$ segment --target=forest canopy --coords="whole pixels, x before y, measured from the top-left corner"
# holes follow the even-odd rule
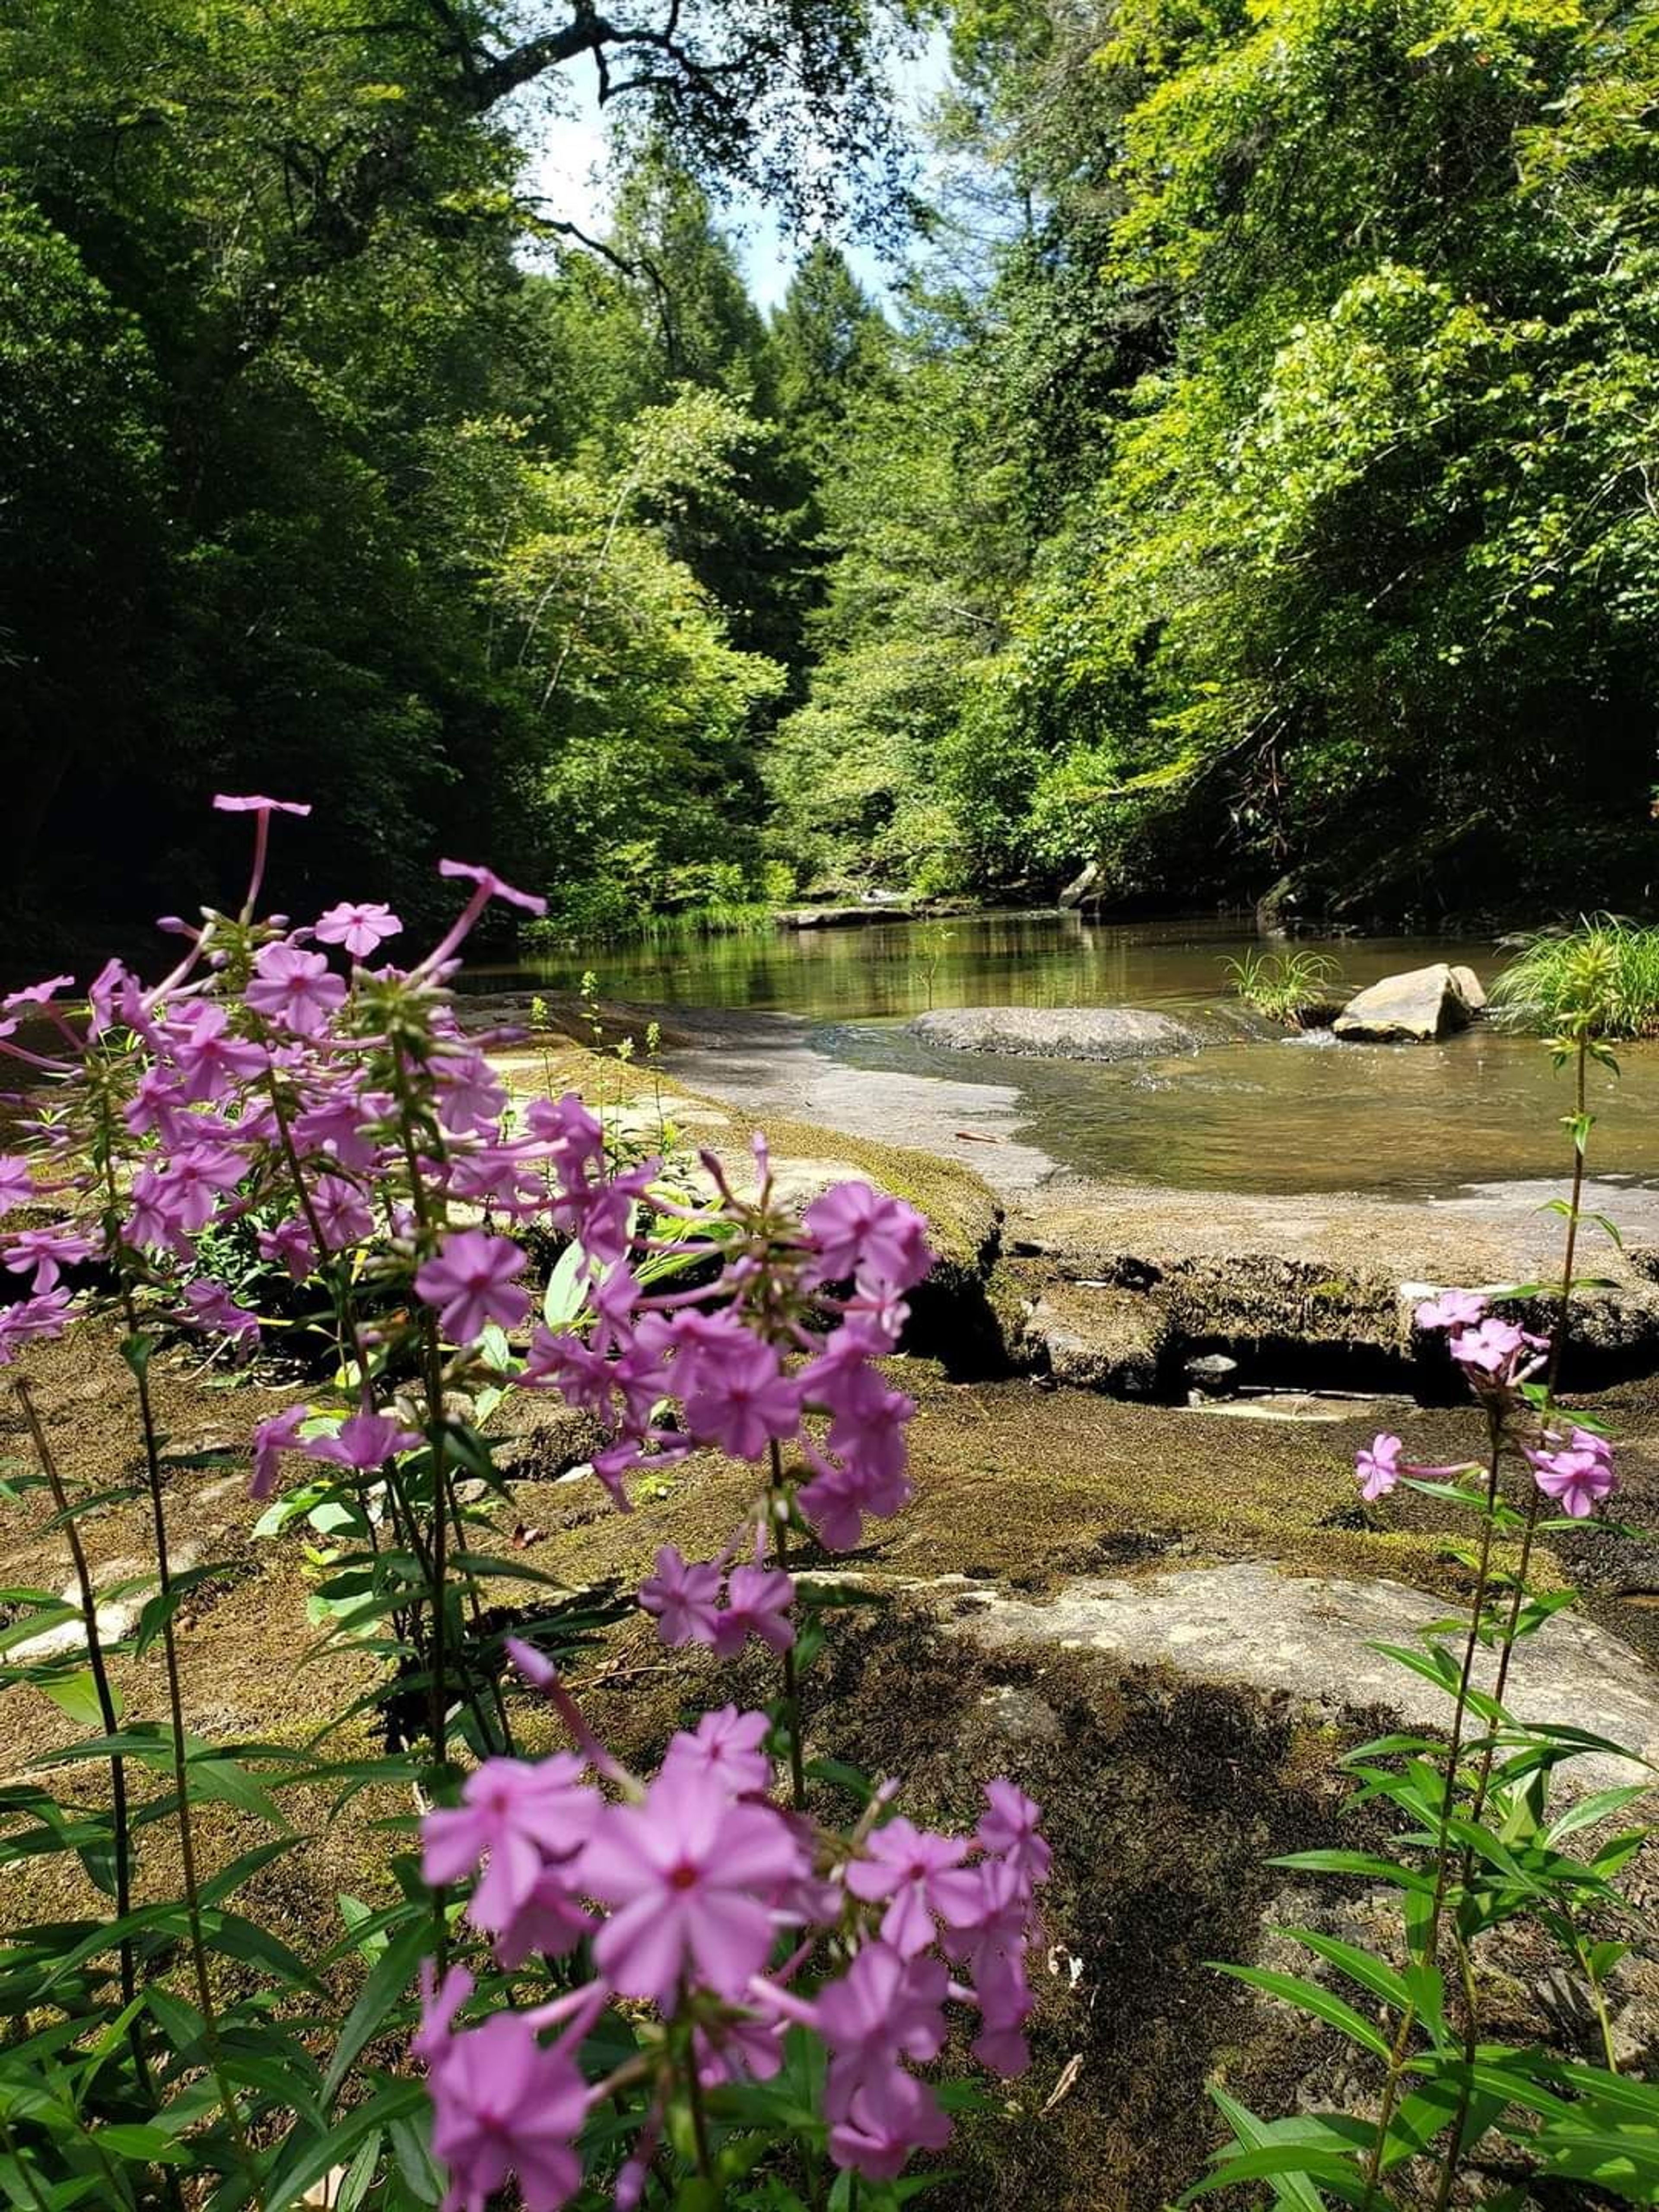
[[[956,5],[644,6],[621,25],[590,4],[368,9],[294,0],[250,14],[193,0],[40,0],[0,29],[0,735],[9,769],[15,928],[143,912],[177,868],[218,864],[202,802],[215,787],[285,790],[317,804],[311,887],[417,897],[438,850],[488,851],[549,895],[568,927],[864,885],[1042,898],[1085,867],[1104,900],[1169,904],[1265,895],[1282,910],[1400,921],[1534,904],[1641,905],[1650,881],[1659,547],[1651,479],[1659,404],[1655,8],[1591,15],[1571,0],[959,0]],[[617,173],[604,226],[579,234],[536,200],[531,146],[561,126],[572,66],[595,71]],[[738,193],[796,225],[798,267],[781,307],[754,305],[726,214]],[[925,171],[890,94],[927,28],[951,44]],[[885,301],[857,283],[840,244],[856,230],[892,253]]]

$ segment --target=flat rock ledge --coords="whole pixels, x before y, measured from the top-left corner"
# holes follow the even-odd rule
[[[1125,1007],[1036,1008],[1013,1006],[937,1010],[913,1018],[909,1032],[927,1042],[957,1051],[1015,1056],[1107,1061],[1195,1053],[1218,1038],[1213,1031],[1190,1021],[1155,1011]]]
[[[1371,1642],[1410,1643],[1425,1623],[1446,1615],[1445,1602],[1395,1582],[1289,1576],[1261,1560],[1247,1560],[1127,1579],[1079,1578],[1047,1602],[993,1591],[976,1592],[959,1617],[962,1628],[986,1644],[1050,1644],[1113,1655],[1129,1663],[1162,1662],[1190,1677],[1294,1698],[1333,1712],[1385,1706],[1411,1723],[1447,1728],[1450,1700],[1410,1671],[1366,1648]],[[1659,1762],[1659,1686],[1636,1650],[1609,1632],[1569,1613],[1559,1614],[1522,1647],[1511,1677],[1508,1703],[1519,1719],[1569,1724],[1627,1747],[1642,1759]],[[1560,1767],[1559,1786],[1573,1794],[1659,1779],[1648,1765],[1594,1752]],[[1476,1680],[1489,1687],[1495,1657],[1486,1653],[1477,1662]]]

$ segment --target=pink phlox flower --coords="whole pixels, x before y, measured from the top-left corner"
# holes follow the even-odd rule
[[[961,1865],[969,1849],[965,1840],[921,1830],[901,1815],[874,1830],[866,1844],[866,1857],[851,1862],[845,1872],[846,1885],[853,1895],[867,1901],[890,1900],[879,1929],[883,1940],[902,1958],[912,1958],[934,1941],[935,1922],[942,1909],[937,1888],[939,1875]]]
[[[681,1768],[716,1779],[733,1797],[765,1792],[773,1780],[772,1761],[761,1748],[771,1727],[764,1713],[742,1711],[733,1704],[702,1714],[694,1732],[679,1731],[670,1740],[661,1769],[665,1773]]]
[[[944,2006],[949,1985],[945,1967],[936,1957],[905,1958],[884,1941],[862,1945],[845,1974],[820,1990],[812,2009],[817,2027],[831,2053],[826,2091],[826,2112],[833,2123],[847,2118],[862,2100],[872,2100],[878,2109],[891,2110],[890,2100],[904,2099],[902,2060],[927,2063],[938,2057],[945,2039]]]
[[[632,1239],[635,1206],[660,1176],[660,1162],[653,1159],[600,1182],[582,1186],[553,1197],[547,1211],[555,1225],[580,1243],[591,1260],[604,1267],[623,1260]]]
[[[123,1110],[123,1119],[133,1134],[154,1132],[168,1149],[181,1149],[200,1139],[208,1127],[206,1119],[192,1112],[182,1085],[167,1068],[159,1065],[144,1069]]]
[[[1370,1445],[1357,1455],[1356,1469],[1361,1481],[1361,1496],[1368,1503],[1374,1503],[1395,1489],[1400,1478],[1400,1455],[1403,1449],[1403,1439],[1391,1432],[1380,1432]]]
[[[800,1370],[798,1379],[804,1401],[815,1407],[835,1414],[862,1403],[872,1378],[872,1360],[889,1354],[892,1346],[882,1334],[861,1316],[843,1322],[829,1334],[814,1357]]]
[[[179,1097],[187,1105],[215,1102],[263,1074],[270,1061],[265,1048],[256,1042],[238,1037],[230,1031],[230,1015],[224,1006],[208,1000],[186,1001],[167,1023],[164,1033],[167,1052],[179,1076]]]
[[[235,1339],[258,1335],[259,1323],[258,1314],[236,1304],[227,1285],[214,1278],[201,1278],[186,1285],[182,1294],[193,1326]]]
[[[973,1865],[947,1869],[937,1876],[933,1886],[933,1900],[945,1924],[945,1946],[953,1957],[966,1960],[976,1974],[984,1972],[988,1958],[1021,1952],[1036,1926],[1030,1881],[1018,1866],[1000,1856],[987,1856]]]
[[[38,1294],[51,1291],[59,1283],[61,1268],[90,1258],[97,1249],[92,1240],[63,1224],[56,1226],[23,1229],[12,1233],[0,1248],[0,1265],[13,1274],[32,1274],[32,1290]]]
[[[597,1924],[593,1916],[585,1909],[574,1888],[568,1863],[544,1864],[527,1897],[496,1938],[495,1948],[498,1963],[508,1972],[517,1972],[533,1956],[553,1958],[567,1955]]]
[[[341,902],[325,911],[316,922],[314,934],[319,943],[341,945],[356,962],[370,957],[380,943],[401,932],[403,924],[388,906],[380,902]]]
[[[522,1322],[529,1311],[529,1295],[514,1279],[525,1266],[525,1253],[515,1243],[475,1229],[451,1232],[437,1257],[428,1261],[416,1273],[415,1287],[425,1303],[439,1309],[441,1322],[450,1341],[459,1346],[474,1342],[492,1322],[508,1329]]]
[[[574,2143],[586,2115],[587,2086],[562,2041],[550,2049],[540,2045],[533,2024],[522,2014],[504,2010],[452,2039],[429,2079],[434,2108],[432,2152],[450,2174],[442,2212],[480,2212],[514,2175],[524,2212],[557,2212],[581,2185],[581,2162]]]
[[[373,1131],[390,1115],[394,1104],[388,1094],[347,1092],[315,1100],[295,1118],[292,1133],[302,1156],[325,1156],[352,1174],[368,1174],[380,1164],[381,1147]]]
[[[235,796],[217,794],[211,799],[214,810],[230,813],[258,812],[270,813],[277,811],[300,817],[308,817],[313,809],[309,803],[289,802],[259,795]]]
[[[33,1341],[49,1340],[61,1335],[68,1320],[70,1302],[69,1291],[58,1287],[0,1310],[0,1365],[11,1364],[20,1346]]]
[[[217,1213],[221,1199],[234,1189],[247,1170],[245,1158],[237,1152],[222,1145],[205,1144],[173,1152],[167,1163],[163,1188],[169,1196],[162,1202],[181,1228],[192,1236],[206,1227]]]
[[[73,988],[75,977],[66,973],[10,992],[0,1002],[0,1009],[9,1014],[27,1013],[30,1009],[46,1006],[63,992]]]
[[[448,2046],[450,2033],[456,2015],[471,1997],[476,1985],[472,1974],[462,1966],[450,1966],[439,1982],[431,1960],[422,1961],[419,1980],[421,1996],[420,2024],[410,2044],[413,2056],[429,2067],[441,2064]]]
[[[308,1457],[366,1472],[378,1468],[394,1455],[414,1449],[423,1441],[418,1433],[404,1426],[392,1417],[362,1411],[343,1422],[336,1432],[313,1436],[301,1447]]]
[[[854,1551],[862,1541],[864,1515],[886,1519],[902,1510],[914,1492],[907,1476],[879,1473],[852,1461],[840,1466],[830,1462],[809,1444],[805,1454],[813,1477],[797,1492],[797,1504],[826,1548],[837,1551]]]
[[[678,1547],[669,1544],[658,1549],[654,1573],[640,1584],[636,1599],[641,1608],[657,1619],[659,1638],[669,1648],[680,1648],[691,1642],[714,1645],[718,1637],[723,1568],[720,1562],[686,1562]]]
[[[857,1466],[865,1481],[889,1486],[903,1477],[908,1459],[905,1427],[916,1411],[915,1400],[886,1386],[878,1374],[866,1369],[862,1385],[848,1397],[830,1420],[826,1440],[830,1449]]]
[[[146,1168],[134,1177],[131,1191],[131,1208],[124,1231],[129,1242],[140,1248],[170,1250],[186,1261],[192,1255],[189,1238],[204,1229],[219,1211],[219,1200],[236,1186],[246,1169],[240,1155],[224,1147],[202,1145],[173,1152],[161,1166]]]
[[[981,2030],[972,2045],[973,2053],[981,2064],[1008,2079],[1018,2076],[1028,2069],[1031,2055],[1023,2030],[1035,2008],[1021,1954],[1013,1951],[986,1956],[980,1966],[975,1991],[981,2013]]]
[[[778,1354],[771,1346],[738,1328],[715,1349],[707,1343],[700,1349],[696,1364],[696,1382],[684,1401],[686,1426],[698,1443],[716,1447],[733,1458],[752,1461],[762,1457],[771,1441],[792,1436],[799,1427],[800,1411],[799,1387],[783,1373]]]
[[[526,1125],[533,1138],[544,1147],[563,1188],[568,1191],[584,1187],[592,1173],[604,1174],[605,1148],[602,1127],[577,1093],[568,1092],[556,1101],[542,1098],[533,1100],[526,1109]]]
[[[987,1807],[975,1830],[975,1840],[985,1852],[996,1855],[1035,1886],[1047,1880],[1052,1863],[1052,1849],[1040,1833],[1041,1806],[1006,1778],[995,1778],[982,1785]]]
[[[1568,1517],[1587,1518],[1615,1487],[1612,1449],[1608,1440],[1593,1432],[1575,1427],[1570,1444],[1565,1448],[1526,1450],[1540,1491],[1558,1504]]]
[[[951,2126],[931,2087],[896,2069],[878,2081],[861,2082],[845,2101],[830,2131],[829,2148],[832,2161],[873,2180],[896,2179],[914,2151],[942,2149],[950,2139]]]
[[[700,2081],[710,2089],[735,2080],[768,2081],[777,2074],[783,2062],[783,2026],[744,2016],[694,2029],[693,2049]]]
[[[734,2000],[766,1960],[775,1932],[775,1896],[808,1867],[805,1849],[787,1820],[773,1806],[731,1800],[720,1780],[682,1768],[657,1776],[642,1805],[607,1805],[579,1864],[578,1880],[587,1893],[617,1909],[594,1939],[593,1954],[600,1972],[624,1995],[655,2000],[665,2011],[673,2009],[683,1984],[691,1978]]]
[[[539,1323],[532,1332],[520,1382],[523,1388],[555,1387],[572,1408],[604,1420],[609,1418],[614,1397],[610,1359],[573,1331],[550,1329]]]
[[[933,1263],[925,1224],[914,1209],[857,1180],[839,1182],[806,1208],[802,1224],[817,1249],[812,1275],[818,1283],[853,1280],[864,1291],[878,1288],[902,1292],[921,1280]]]
[[[1464,1289],[1449,1289],[1437,1293],[1432,1298],[1419,1303],[1414,1310],[1415,1325],[1423,1331],[1462,1329],[1479,1323],[1487,1313],[1487,1300],[1483,1295]]]
[[[325,956],[278,941],[263,946],[254,959],[254,974],[245,989],[247,1006],[298,1036],[313,1036],[321,1032],[348,996],[346,982],[331,969]]]
[[[1479,1323],[1463,1328],[1453,1336],[1450,1346],[1453,1358],[1467,1367],[1494,1377],[1510,1375],[1522,1352],[1538,1342],[1512,1323],[1490,1315]]]
[[[256,1243],[262,1259],[283,1266],[294,1281],[302,1283],[312,1272],[317,1257],[307,1227],[301,1217],[295,1216],[279,1224],[275,1230],[256,1231]]]
[[[478,1130],[495,1130],[507,1102],[507,1093],[481,1052],[471,1050],[436,1059],[433,1070],[437,1092],[439,1117],[445,1130],[460,1133]]]
[[[338,1253],[367,1240],[374,1231],[374,1214],[362,1193],[356,1185],[341,1176],[326,1175],[319,1176],[309,1192],[310,1207],[329,1250]]]
[[[38,1194],[30,1161],[21,1155],[0,1155],[0,1214],[28,1202]]]
[[[447,1164],[447,1188],[456,1200],[491,1207],[495,1211],[521,1217],[542,1212],[547,1197],[543,1184],[522,1154],[510,1146],[489,1145],[452,1153]]]
[[[468,1905],[466,1917],[476,1927],[495,1935],[507,1929],[533,1896],[545,1864],[571,1861],[592,1834],[602,1803],[596,1792],[580,1782],[586,1763],[575,1753],[559,1753],[532,1764],[509,1758],[489,1758],[467,1778],[459,1807],[430,1811],[422,1823],[423,1879],[439,1887],[462,1880],[483,1863],[484,1870]]]
[[[258,1425],[254,1431],[252,1474],[248,1496],[256,1502],[264,1502],[274,1492],[279,1474],[281,1454],[300,1448],[299,1429],[310,1416],[309,1406],[301,1405],[286,1408],[283,1413]]]
[[[489,897],[497,899],[538,916],[545,915],[546,898],[517,890],[487,867],[447,860],[440,860],[438,872],[441,878],[471,880]]]
[[[118,961],[111,960],[88,987],[93,1033],[101,1035],[118,1026],[130,1030],[159,1054],[165,1050],[165,1042],[157,1024],[158,1008],[151,995],[145,993],[138,979]]]
[[[797,1638],[794,1624],[788,1615],[794,1599],[794,1584],[789,1576],[775,1570],[755,1566],[738,1566],[732,1569],[729,1580],[727,1609],[717,1617],[714,1646],[717,1657],[732,1658],[752,1634],[778,1654],[792,1647]]]

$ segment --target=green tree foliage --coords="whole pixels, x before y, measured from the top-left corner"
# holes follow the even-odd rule
[[[239,12],[198,0],[42,0],[0,21],[0,657],[8,675],[0,721],[15,801],[7,878],[26,906],[149,911],[154,886],[191,854],[213,788],[288,790],[318,805],[310,891],[356,883],[416,898],[436,848],[485,850],[534,881],[573,866],[574,833],[611,839],[629,792],[685,793],[685,846],[708,861],[755,851],[753,749],[780,689],[766,654],[799,655],[793,515],[805,499],[769,414],[767,335],[709,214],[701,180],[720,177],[811,211],[848,189],[884,204],[881,52],[910,13],[908,0],[849,8],[824,0],[648,0],[617,25],[581,0],[421,0],[392,9],[299,0]],[[523,131],[557,127],[562,70],[596,65],[603,106],[638,151],[605,259],[559,238],[551,276],[526,276],[524,241],[550,228],[524,194]],[[641,461],[665,422],[703,458],[678,476]],[[684,386],[719,398],[719,418],[693,422]],[[668,851],[645,796],[635,841]],[[544,576],[532,645],[521,593]]]
[[[1267,889],[1364,916],[1543,899],[1640,901],[1650,880],[1657,527],[1650,489],[1659,352],[1653,105],[1659,86],[1654,8],[1595,15],[1571,0],[1256,0],[1194,9],[1186,0],[1049,0],[1032,8],[964,0],[953,15],[959,86],[947,127],[1001,190],[1004,219],[989,291],[957,302],[948,349],[955,396],[912,426],[915,480],[945,473],[928,592],[890,612],[896,657],[940,646],[939,603],[993,605],[1006,638],[958,662],[921,773],[898,772],[899,791],[926,792],[940,830],[915,866],[983,882],[1060,875],[1092,859],[1126,895]],[[786,731],[786,821],[830,820],[853,762],[890,727],[885,690],[856,681],[857,640],[833,632],[811,706],[841,732],[818,806],[799,724]],[[1008,537],[964,543],[958,518],[994,484],[1023,544],[1010,580]],[[854,520],[830,605],[866,588],[873,526]]]

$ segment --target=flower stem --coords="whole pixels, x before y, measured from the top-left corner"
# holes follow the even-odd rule
[[[1425,1964],[1435,1964],[1450,1871],[1449,1826],[1480,1627],[1484,1615],[1502,1451],[1501,1417],[1489,1411],[1489,1452],[1485,1513],[1468,1633],[1466,1638],[1446,1761],[1445,1784],[1436,1851],[1436,1879],[1424,1949]],[[1407,2003],[1390,2051],[1377,2123],[1366,2166],[1361,2212],[1370,2212],[1380,2178],[1383,2152],[1406,2071],[1411,2035],[1418,2014],[1414,1998]]]
[[[806,1790],[804,1765],[803,1729],[799,1669],[793,1642],[781,1654],[793,1802],[796,1811],[805,1810]],[[779,1572],[788,1573],[787,1526],[788,1501],[783,1474],[781,1446],[775,1438],[770,1443],[770,1483],[769,1498]]]
[[[120,1723],[98,1626],[96,1594],[77,1522],[26,1376],[19,1375],[13,1384],[40,1464],[66,1535],[82,1608],[89,1668],[101,1722],[107,1737],[115,1737]],[[125,1760],[118,1752],[110,1754],[116,1917],[125,1923],[131,1909],[131,1849]],[[131,1937],[124,1936],[118,1945],[119,1977],[124,2011],[132,2007],[137,1989]],[[139,2083],[154,2101],[155,2092],[139,2026],[135,2018],[128,2030]]]

